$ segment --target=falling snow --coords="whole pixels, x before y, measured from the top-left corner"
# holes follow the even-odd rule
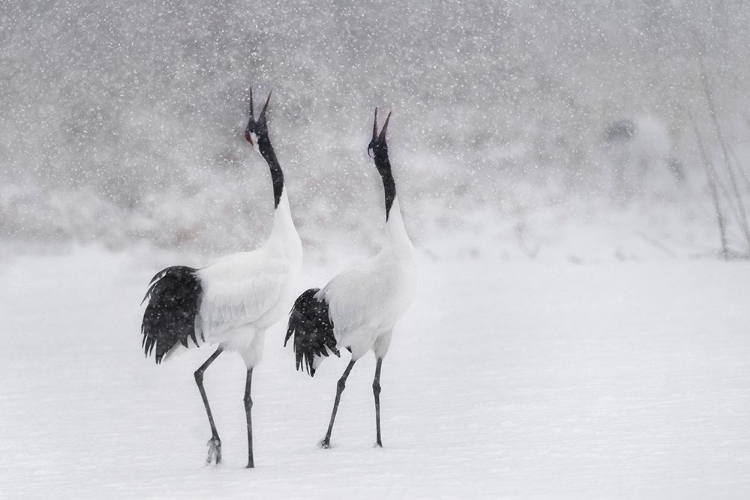
[[[750,455],[749,230],[746,213],[750,208],[750,3],[684,0],[478,1],[191,1],[43,0],[0,4],[0,331],[6,340],[0,358],[0,471],[0,497],[114,498],[310,497],[669,496],[748,496]],[[393,111],[388,144],[405,224],[417,252],[421,281],[415,304],[398,327],[383,373],[384,450],[372,450],[372,366],[363,361],[350,377],[330,451],[317,450],[344,361],[325,363],[313,381],[293,371],[293,354],[282,349],[283,324],[270,331],[257,377],[257,470],[241,470],[244,446],[241,361],[226,359],[206,379],[225,438],[226,465],[203,468],[208,429],[191,373],[206,354],[201,349],[156,368],[141,358],[138,305],[151,275],[168,264],[202,265],[221,255],[256,248],[271,229],[273,197],[268,169],[243,138],[250,85],[259,96],[271,92],[269,131],[285,173],[292,213],[306,253],[299,291],[322,284],[355,260],[373,255],[383,242],[383,188],[366,150],[374,107]]]
[[[302,237],[317,256],[332,231],[318,224],[334,211],[350,238],[366,246],[376,233],[358,222],[377,215],[378,181],[367,160],[365,147],[372,107],[394,109],[392,156],[407,168],[397,169],[406,212],[416,222],[413,239],[426,243],[433,234],[419,228],[446,225],[462,227],[478,209],[486,212],[489,220],[514,221],[534,229],[536,215],[550,209],[573,218],[569,204],[587,203],[592,212],[614,205],[667,203],[672,211],[692,220],[688,231],[701,232],[714,224],[690,116],[719,155],[699,77],[702,57],[726,133],[742,164],[748,165],[747,83],[750,66],[745,48],[750,37],[750,7],[740,3],[634,1],[433,3],[384,1],[358,5],[338,1],[273,3],[224,0],[205,4],[181,0],[163,3],[68,0],[37,3],[7,2],[0,9],[0,58],[3,77],[0,83],[0,237],[12,240],[102,242],[115,249],[143,240],[164,248],[187,248],[210,252],[236,251],[263,240],[271,208],[265,166],[252,159],[241,135],[249,84],[262,94],[273,89],[272,134],[285,169]],[[625,152],[609,150],[603,140],[606,128],[623,119],[647,124]],[[663,165],[668,155],[681,163],[686,179],[678,184]],[[618,192],[616,169],[638,178]]]

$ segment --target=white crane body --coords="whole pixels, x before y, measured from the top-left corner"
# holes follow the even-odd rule
[[[348,376],[356,361],[370,351],[374,352],[377,362],[373,387],[376,411],[377,446],[382,446],[380,427],[380,373],[383,360],[389,350],[394,327],[413,302],[415,291],[414,250],[403,223],[385,139],[390,113],[381,132],[377,136],[377,112],[376,108],[373,136],[367,151],[374,153],[374,161],[383,181],[386,213],[385,240],[380,252],[371,258],[355,264],[336,276],[322,289],[309,289],[298,297],[290,314],[285,344],[293,336],[297,370],[305,369],[312,377],[324,358],[332,353],[339,356],[339,349],[348,349],[353,356],[337,385],[337,391],[328,431],[320,446],[324,448],[330,447],[330,438],[339,402]]]
[[[251,416],[252,401],[250,393],[253,368],[261,361],[266,330],[284,316],[293,300],[302,261],[302,244],[293,223],[282,171],[268,136],[266,115],[270,94],[257,121],[253,117],[252,90],[250,96],[250,118],[245,131],[246,140],[265,158],[271,172],[275,207],[272,231],[266,243],[256,250],[229,255],[199,269],[177,266],[164,269],[153,278],[144,301],[148,300],[142,324],[143,346],[147,356],[153,354],[157,364],[187,349],[212,344],[219,347],[194,374],[204,403],[212,433],[209,443],[208,462],[221,462],[221,444],[203,385],[203,373],[224,350],[237,352],[243,359],[247,368],[246,384],[244,397],[248,436],[248,468],[254,467]]]

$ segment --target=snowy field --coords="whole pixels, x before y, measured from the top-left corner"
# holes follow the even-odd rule
[[[459,498],[534,497],[749,498],[750,487],[750,264],[686,259],[636,262],[554,263],[526,259],[422,262],[418,300],[398,327],[382,372],[383,449],[374,448],[373,357],[364,357],[348,380],[329,451],[315,447],[325,431],[338,379],[347,360],[325,361],[314,380],[295,371],[292,350],[283,348],[283,325],[279,324],[267,336],[265,359],[254,375],[255,470],[244,470],[246,447],[243,404],[244,366],[238,355],[223,355],[206,374],[205,382],[224,447],[225,464],[204,466],[209,429],[192,373],[210,352],[200,349],[157,367],[140,349],[140,302],[150,277],[163,265],[177,262],[173,256],[111,254],[96,248],[76,248],[61,255],[3,256],[0,295],[3,347],[0,351],[0,498]],[[319,284],[346,262],[324,268],[306,268],[302,286]]]

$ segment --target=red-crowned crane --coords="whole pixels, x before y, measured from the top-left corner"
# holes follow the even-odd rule
[[[413,260],[413,248],[403,223],[388,155],[386,132],[390,118],[389,114],[379,135],[377,133],[377,112],[376,108],[372,139],[368,148],[383,182],[385,198],[385,242],[378,254],[345,270],[332,279],[323,289],[309,289],[297,298],[290,314],[285,343],[294,335],[293,347],[296,354],[296,365],[298,370],[305,366],[312,377],[323,358],[332,353],[339,355],[338,349],[345,348],[352,352],[351,360],[337,384],[337,390],[328,430],[319,447],[329,448],[331,435],[340,399],[348,377],[356,361],[372,349],[377,360],[373,386],[376,415],[376,445],[382,447],[380,420],[380,378],[383,359],[387,354],[391,341],[394,326],[411,304],[415,289],[415,268]]]
[[[270,93],[257,120],[253,118],[252,88],[250,94],[250,117],[245,132],[246,139],[262,156],[269,166],[272,178],[275,208],[271,233],[265,244],[254,251],[229,255],[199,269],[182,266],[169,267],[156,274],[144,299],[147,303],[142,323],[143,347],[147,356],[153,353],[157,364],[183,349],[210,344],[218,345],[217,349],[194,374],[207,413],[212,435],[209,441],[207,463],[221,463],[221,444],[203,385],[204,372],[224,350],[236,351],[243,359],[247,368],[244,396],[248,441],[248,468],[254,467],[251,416],[251,384],[253,369],[261,359],[266,329],[283,317],[293,300],[302,259],[302,245],[293,222],[282,171],[269,138],[266,117]]]

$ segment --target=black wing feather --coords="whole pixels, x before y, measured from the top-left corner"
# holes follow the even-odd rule
[[[199,309],[200,299],[202,295],[202,286],[194,268],[183,266],[174,266],[165,269],[156,274],[151,281],[150,286],[143,301],[149,300],[144,315],[141,329],[143,337],[142,346],[147,357],[155,350],[155,360],[157,364],[161,363],[163,357],[170,349],[179,343],[187,347],[190,338],[197,345],[195,326],[195,319]]]
[[[318,300],[314,296],[320,289],[314,288],[306,291],[298,297],[291,311],[284,346],[294,333],[293,349],[296,355],[296,369],[301,371],[303,364],[312,377],[316,373],[313,364],[315,356],[328,356],[329,351],[333,352],[336,356],[340,356],[339,352],[336,347],[333,324],[329,317],[329,306],[325,300]]]

